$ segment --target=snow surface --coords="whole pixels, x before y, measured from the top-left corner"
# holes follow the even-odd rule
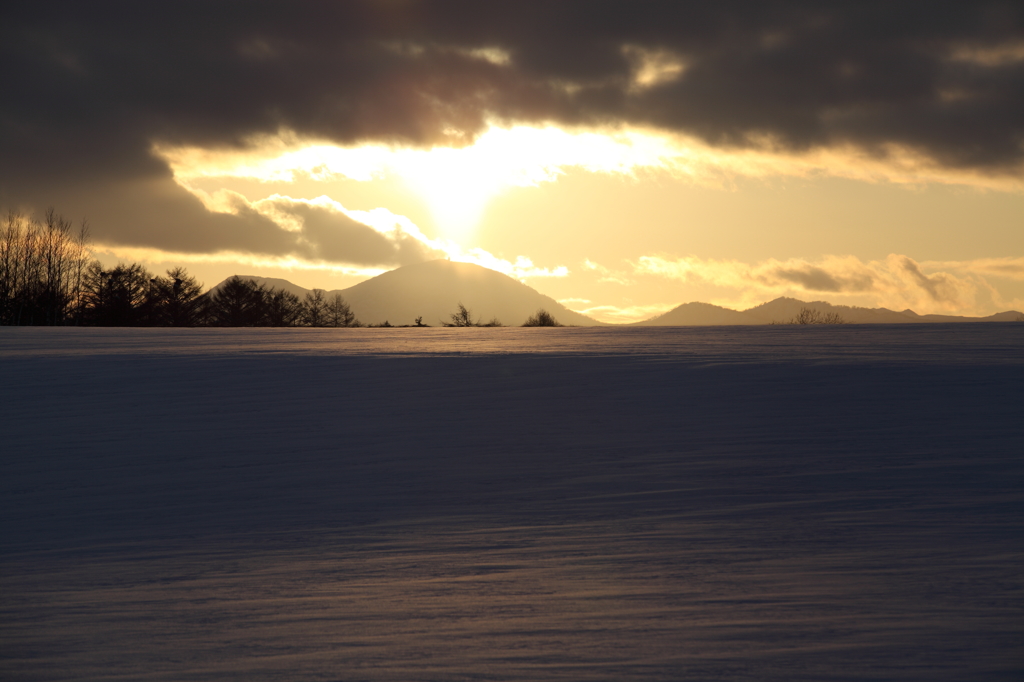
[[[0,680],[528,680],[541,679],[1018,680],[1024,675],[1024,324],[705,328],[235,330],[0,328]]]

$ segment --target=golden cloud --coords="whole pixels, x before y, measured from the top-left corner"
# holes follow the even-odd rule
[[[1012,192],[1024,192],[1024,167],[1016,174],[989,175],[970,169],[949,168],[908,147],[888,143],[869,152],[852,145],[838,145],[793,152],[767,135],[749,137],[747,148],[716,148],[694,138],[647,128],[568,128],[492,125],[471,144],[460,147],[413,148],[376,144],[342,147],[319,140],[302,138],[290,131],[250,138],[245,149],[211,149],[155,144],[152,152],[169,163],[177,183],[189,188],[197,179],[242,178],[268,182],[291,182],[303,176],[324,180],[339,176],[361,181],[387,176],[401,177],[431,205],[441,224],[458,226],[456,231],[464,235],[478,218],[486,202],[508,187],[528,187],[555,181],[570,167],[591,172],[635,176],[639,171],[664,173],[676,179],[712,187],[728,187],[738,178],[812,177],[831,176],[873,183],[884,182],[907,185],[944,184]]]
[[[429,239],[409,218],[381,208],[365,211],[348,209],[328,196],[306,199],[275,194],[252,202],[240,193],[224,190],[211,194],[192,187],[188,187],[211,211],[234,214],[252,212],[268,219],[285,231],[294,234],[298,252],[285,255],[256,254],[225,250],[212,253],[192,253],[99,244],[97,248],[115,257],[146,262],[211,263],[235,263],[258,267],[329,271],[337,274],[375,276],[389,268],[367,267],[359,263],[397,261],[401,264],[437,258],[477,264],[518,279],[567,277],[570,273],[566,266],[542,267],[535,265],[530,258],[520,255],[513,261],[500,258],[481,248],[465,248],[450,239]]]
[[[920,263],[905,255],[891,254],[885,260],[864,262],[853,256],[826,256],[816,261],[801,259],[780,260],[770,259],[754,263],[693,257],[673,258],[645,256],[632,263],[633,274],[662,277],[690,284],[705,284],[733,290],[735,294],[730,307],[741,307],[778,296],[802,297],[828,295],[830,299],[871,299],[876,306],[899,310],[909,307],[918,312],[962,313],[976,310],[977,296],[983,290],[996,306],[1007,304],[986,278],[998,276],[1024,281],[1024,259],[1014,258],[935,263]]]

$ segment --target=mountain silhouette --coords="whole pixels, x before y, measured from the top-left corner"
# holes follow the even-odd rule
[[[753,322],[749,316],[742,312],[702,302],[689,302],[681,305],[663,314],[647,320],[635,323],[630,326],[705,326],[762,324],[758,322]]]
[[[564,325],[593,326],[605,324],[567,308],[553,299],[506,275],[475,264],[434,260],[397,268],[345,289],[327,291],[328,297],[340,292],[361,322],[373,324],[389,321],[392,325],[413,324],[417,317],[423,317],[423,323],[435,326],[448,321],[460,302],[468,308],[475,319],[485,323],[495,318],[507,325],[518,326],[539,309],[545,309]],[[1012,321],[1020,320],[1021,312],[1009,311],[983,317],[974,317],[930,314],[920,315],[911,310],[895,311],[887,309],[834,305],[824,301],[805,302],[794,298],[781,297],[749,309],[740,311],[700,302],[685,303],[665,313],[629,326],[689,326],[760,325],[789,322],[805,307],[823,314],[836,313],[847,323],[870,324]],[[283,279],[241,275],[242,279],[252,279],[269,288],[290,291],[302,299],[309,290]],[[210,291],[220,290],[223,281]]]
[[[345,289],[328,291],[328,298],[339,292],[352,309],[358,319],[365,323],[375,324],[387,321],[392,325],[411,324],[420,316],[425,324],[436,326],[448,321],[460,303],[470,310],[474,319],[485,322],[495,318],[509,326],[519,326],[540,309],[545,309],[564,325],[593,326],[602,323],[567,308],[553,299],[504,274],[475,264],[455,262],[442,259],[404,266],[377,276]],[[269,288],[284,289],[302,297],[309,291],[286,280],[241,275],[245,279],[253,279]],[[223,282],[212,289],[218,291]]]
[[[836,313],[847,323],[862,324],[880,323],[885,324],[912,323],[1005,321],[1016,321],[1021,314],[1013,310],[984,317],[973,317],[929,314],[920,315],[909,309],[899,312],[883,308],[870,308],[836,305],[823,301],[805,302],[793,298],[781,297],[746,310],[738,311],[705,303],[686,303],[654,318],[634,324],[638,326],[703,326],[726,325],[758,325],[789,322],[805,307],[823,314]]]

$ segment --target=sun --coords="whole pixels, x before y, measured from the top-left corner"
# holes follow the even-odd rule
[[[395,161],[392,168],[429,208],[436,227],[443,236],[462,243],[473,235],[489,202],[508,186],[507,178],[503,177],[506,167],[501,157],[455,149],[440,148],[426,153],[410,153]]]
[[[168,162],[178,183],[205,199],[213,211],[217,208],[197,187],[197,180],[209,181],[218,178],[245,178],[269,183],[292,182],[301,177],[326,181],[339,176],[366,183],[382,178],[397,178],[428,207],[440,236],[460,242],[471,239],[490,201],[509,188],[534,186],[555,180],[569,168],[582,168],[588,171],[629,174],[639,167],[665,168],[667,157],[674,154],[664,138],[636,132],[572,131],[557,127],[516,126],[508,128],[493,126],[477,136],[472,144],[459,147],[437,146],[429,149],[378,144],[367,144],[345,147],[320,140],[301,139],[290,132],[252,137],[245,149],[212,149],[154,144],[153,153]]]
[[[385,178],[398,180],[428,208],[437,237],[470,246],[490,201],[511,188],[535,186],[554,181],[572,169],[634,178],[662,174],[697,185],[729,189],[737,178],[814,177],[822,174],[870,182],[887,181],[899,184],[946,183],[1020,192],[1022,185],[1018,178],[981,177],[969,171],[938,169],[910,151],[892,148],[885,159],[867,158],[864,153],[852,148],[811,149],[796,154],[777,150],[768,139],[760,149],[717,150],[698,140],[652,129],[632,128],[606,128],[569,129],[552,125],[500,127],[494,124],[465,146],[422,148],[380,143],[342,146],[329,141],[303,138],[290,131],[251,137],[244,148],[209,148],[153,144],[153,153],[168,163],[178,183],[201,199],[209,210],[232,212],[238,204],[236,194],[207,189],[219,179],[248,179],[268,183],[293,183],[302,178],[328,182],[339,177],[366,183]],[[335,196],[330,198],[345,204],[344,198]]]
[[[639,134],[610,134],[604,131],[569,131],[554,126],[542,127],[518,126],[507,128],[492,126],[468,146],[456,148],[438,147],[429,150],[395,149],[388,162],[390,172],[403,178],[407,184],[429,207],[438,229],[449,238],[461,240],[471,236],[491,200],[511,187],[528,187],[554,181],[569,168],[581,168],[593,172],[630,174],[638,167],[664,168],[670,152],[665,140]]]

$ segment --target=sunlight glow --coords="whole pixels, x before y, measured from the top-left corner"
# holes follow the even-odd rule
[[[246,150],[213,150],[191,147],[154,146],[155,153],[168,161],[178,182],[195,193],[194,180],[221,177],[245,178],[266,182],[292,182],[303,176],[323,181],[337,175],[363,182],[386,176],[398,176],[429,205],[438,228],[451,239],[466,239],[477,225],[489,201],[506,188],[532,186],[553,181],[570,166],[593,172],[632,175],[637,169],[678,167],[685,152],[670,147],[667,138],[637,131],[572,132],[553,127],[536,128],[520,126],[506,129],[494,127],[479,136],[473,144],[462,148],[442,147],[419,149],[374,145],[345,148],[319,142],[302,141],[290,133],[253,138]]]
[[[408,218],[381,207],[368,211],[346,209],[341,203],[326,196],[304,199],[277,194],[252,202],[237,192],[221,190],[211,195],[196,189],[191,189],[211,211],[235,214],[245,211],[255,212],[268,218],[285,230],[296,233],[301,241],[304,228],[303,218],[295,207],[313,207],[340,214],[372,229],[393,242],[411,239],[421,243],[425,252],[457,262],[472,263],[500,272],[521,281],[531,278],[563,278],[571,274],[566,266],[537,267],[530,258],[520,255],[513,261],[500,258],[481,248],[465,248],[451,239],[430,239]],[[230,251],[207,253],[180,253],[151,248],[139,248],[100,244],[98,250],[114,258],[154,263],[159,262],[200,263],[204,264],[237,263],[248,266],[300,270],[317,270],[368,278],[385,272],[387,268],[368,267],[304,258],[293,255],[277,256]]]
[[[292,256],[272,256],[225,250],[209,253],[177,252],[145,247],[132,247],[113,244],[97,243],[94,249],[98,255],[120,261],[147,263],[219,264],[248,266],[254,268],[270,268],[303,271],[321,271],[333,274],[371,278],[388,271],[382,268],[358,267],[323,261],[313,261]]]
[[[914,150],[893,145],[869,153],[851,146],[821,147],[797,154],[786,151],[779,142],[768,137],[747,140],[747,148],[718,149],[692,138],[649,129],[568,130],[552,126],[540,127],[518,126],[507,128],[493,126],[466,146],[423,149],[376,144],[345,147],[314,140],[304,140],[291,133],[253,137],[245,149],[208,149],[155,144],[154,153],[169,162],[177,182],[208,202],[217,197],[205,196],[193,186],[196,179],[239,178],[268,182],[290,182],[303,178],[326,181],[338,176],[364,182],[386,177],[398,177],[430,207],[437,229],[448,238],[465,242],[477,226],[490,200],[509,187],[529,187],[556,180],[570,168],[635,178],[639,172],[656,173],[701,186],[731,188],[738,178],[812,177],[829,176],[863,181],[914,185],[955,184],[1012,192],[1024,191],[1024,168],[1019,175],[986,176],[974,171],[945,168]]]
[[[294,256],[278,256],[255,254],[228,250],[209,253],[177,252],[145,247],[129,247],[113,244],[97,243],[94,251],[109,260],[139,262],[148,264],[162,263],[242,265],[253,268],[269,268],[298,271],[318,271],[338,275],[354,276],[364,280],[385,273],[389,268],[362,267],[325,261],[315,261]],[[565,278],[571,273],[564,265],[551,268],[536,267],[530,258],[520,256],[513,262],[494,256],[485,250],[477,248],[466,250],[451,242],[441,244],[451,261],[476,264],[502,273],[521,281],[531,278]]]
[[[664,313],[676,307],[678,303],[618,306],[610,305],[583,306],[572,304],[572,299],[558,301],[575,312],[581,313],[601,322],[613,324],[630,324],[649,319]]]
[[[973,171],[944,167],[913,149],[892,145],[869,152],[851,145],[815,148],[796,154],[768,135],[746,139],[746,147],[714,148],[696,139],[653,129],[566,129],[552,126],[491,127],[466,146],[424,149],[381,144],[342,147],[320,140],[305,139],[288,132],[251,138],[245,148],[209,149],[156,144],[152,151],[169,163],[177,183],[201,199],[210,211],[237,213],[252,209],[303,239],[303,220],[293,205],[305,203],[339,212],[393,240],[415,239],[428,251],[454,261],[475,263],[519,279],[569,276],[568,267],[537,267],[526,255],[509,260],[469,245],[490,201],[509,188],[535,186],[556,181],[571,169],[614,175],[630,180],[662,177],[694,185],[732,190],[740,178],[766,179],[836,177],[866,182],[910,185],[949,184],[1017,193],[1024,191],[1024,174],[989,176]],[[905,256],[893,256],[881,262],[860,262],[850,257],[828,257],[816,262],[768,261],[751,264],[695,258],[642,257],[621,271],[586,260],[579,273],[604,284],[630,285],[647,276],[716,288],[712,302],[753,305],[776,295],[800,296],[812,291],[861,300],[867,298],[892,309],[911,307],[920,312],[978,311],[986,301],[1002,310],[1016,302],[1001,298],[985,278],[1019,279],[1020,263],[996,261],[965,269],[951,264],[917,264]],[[307,180],[331,181],[339,177],[367,183],[386,178],[398,179],[428,205],[437,230],[424,232],[411,219],[382,208],[365,211],[349,210],[330,197],[296,198],[277,194],[252,201],[232,190],[204,190],[218,179],[240,179],[279,184]],[[638,55],[636,77],[648,66],[653,70],[642,80],[650,86],[685,75],[683,63],[668,56]],[[624,321],[662,310],[628,303],[622,309],[595,304],[580,311],[606,321]]]

